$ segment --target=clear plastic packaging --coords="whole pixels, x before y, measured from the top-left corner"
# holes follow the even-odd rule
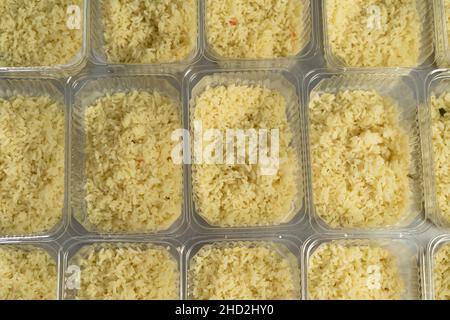
[[[204,54],[208,60],[224,66],[238,66],[242,67],[247,66],[272,67],[285,67],[294,65],[298,61],[304,60],[315,53],[317,49],[317,42],[318,34],[313,32],[318,15],[318,4],[316,1],[306,0],[301,0],[303,7],[303,13],[302,26],[303,30],[300,36],[302,40],[302,49],[295,55],[291,57],[283,57],[268,59],[240,58],[221,57],[213,48],[208,39],[208,33],[206,19],[206,15],[207,5],[206,0],[203,0],[201,9],[202,11],[202,43],[204,50]]]
[[[448,67],[450,64],[450,49],[447,20],[448,21],[447,17],[450,13],[446,13],[445,2],[447,0],[433,0],[434,15],[435,29],[435,38],[436,62],[439,67]]]
[[[124,65],[120,64],[111,63],[106,56],[103,48],[105,43],[103,30],[104,30],[102,22],[102,8],[101,1],[92,1],[91,6],[91,18],[90,22],[91,34],[90,40],[91,44],[90,60],[95,64],[104,65]],[[201,34],[200,17],[201,17],[200,10],[200,0],[195,0],[197,3],[196,18],[197,22],[196,43],[195,47],[190,55],[183,60],[170,63],[140,64],[128,64],[129,69],[141,69],[146,68],[155,71],[165,71],[180,72],[184,70],[189,66],[195,63],[200,57],[201,52],[200,43]]]
[[[61,298],[67,300],[76,300],[79,289],[80,291],[83,275],[83,271],[79,264],[78,258],[82,258],[79,253],[83,254],[82,249],[116,248],[123,248],[162,249],[167,250],[177,263],[180,276],[178,285],[180,299],[182,296],[182,273],[183,263],[181,257],[181,248],[180,244],[173,240],[169,239],[161,239],[155,240],[141,239],[125,238],[121,239],[101,238],[95,238],[83,237],[81,238],[73,238],[67,246],[62,257],[62,265],[60,273],[61,283]]]
[[[326,17],[322,7],[327,0],[319,1],[302,0],[309,4],[305,27],[305,36],[308,40],[303,50],[294,57],[274,59],[226,59],[215,54],[207,42],[205,23],[205,0],[198,0],[198,15],[197,46],[187,60],[171,64],[135,65],[109,65],[103,52],[100,2],[85,0],[86,7],[91,9],[84,12],[84,43],[80,61],[68,66],[46,68],[0,68],[0,97],[14,93],[47,94],[65,104],[66,129],[65,198],[61,222],[47,233],[32,235],[0,235],[0,245],[45,247],[59,263],[58,299],[77,299],[77,291],[68,282],[73,281],[76,264],[71,268],[73,259],[82,247],[94,244],[160,246],[168,248],[179,264],[180,276],[180,299],[189,299],[188,273],[191,259],[204,245],[219,243],[260,242],[270,243],[295,257],[293,264],[301,265],[301,286],[303,298],[307,299],[307,276],[309,257],[320,244],[335,240],[375,241],[390,250],[399,257],[401,272],[407,283],[406,299],[432,298],[430,283],[432,265],[423,263],[423,248],[435,230],[426,218],[432,219],[439,227],[449,227],[439,220],[435,196],[429,108],[425,106],[431,93],[446,90],[448,73],[432,73],[424,84],[424,80],[431,71],[433,45],[431,28],[423,28],[420,68],[412,69],[397,68],[380,70],[348,68],[334,58],[328,44],[326,32],[322,41],[322,34],[326,27]],[[164,92],[180,103],[182,121],[181,128],[191,130],[190,114],[194,99],[209,85],[213,86],[221,84],[258,84],[280,91],[289,102],[287,115],[293,134],[293,145],[298,156],[300,172],[296,179],[299,191],[284,224],[267,227],[223,228],[211,225],[198,214],[193,193],[191,165],[183,165],[183,207],[180,217],[169,230],[135,234],[102,234],[87,223],[85,196],[83,187],[86,180],[84,146],[86,142],[83,124],[84,110],[97,98],[109,93],[138,89]],[[332,230],[315,214],[312,186],[308,114],[309,97],[313,91],[334,92],[345,88],[375,90],[392,98],[398,103],[403,122],[413,141],[413,188],[414,200],[408,216],[401,224],[380,229],[362,230],[344,229]],[[432,24],[429,6],[424,0],[418,0],[419,10],[428,23]],[[434,241],[436,247],[449,240],[443,236],[441,241]],[[341,69],[324,69],[327,63]],[[84,68],[82,72],[73,77],[67,77]],[[319,48],[324,43],[324,54]],[[53,76],[41,76],[50,72]]]
[[[426,85],[426,99],[425,106],[423,109],[423,122],[421,122],[422,130],[425,133],[424,138],[424,148],[428,148],[426,155],[424,158],[425,167],[427,171],[425,175],[425,187],[426,201],[425,203],[429,218],[433,221],[435,225],[441,228],[448,229],[450,228],[450,221],[446,219],[441,215],[437,198],[436,179],[434,171],[435,168],[433,152],[432,132],[431,107],[431,97],[434,95],[439,96],[445,93],[450,93],[450,73],[446,72],[436,72],[429,75]]]
[[[302,261],[303,271],[302,275],[303,293],[303,298],[308,301],[308,272],[311,258],[316,250],[322,245],[336,241],[349,246],[360,245],[371,245],[380,247],[389,251],[397,260],[399,272],[405,287],[404,295],[401,299],[410,300],[416,300],[424,298],[424,291],[422,287],[424,264],[424,254],[421,247],[416,241],[411,238],[386,235],[372,235],[368,236],[353,234],[351,235],[317,235],[312,237],[305,242],[302,253]]]
[[[5,247],[20,250],[24,250],[30,252],[37,250],[43,250],[47,252],[55,261],[56,269],[56,283],[57,285],[55,289],[56,295],[52,300],[59,300],[61,295],[61,280],[60,276],[61,268],[61,260],[62,252],[60,247],[54,243],[51,243],[37,240],[35,241],[24,241],[11,240],[7,241],[0,241],[0,249]]]
[[[285,97],[286,103],[286,113],[289,125],[292,132],[293,138],[292,145],[297,153],[299,171],[296,180],[297,188],[298,192],[289,212],[286,212],[286,217],[282,224],[293,225],[301,223],[304,216],[305,200],[305,188],[304,173],[307,169],[304,167],[303,152],[303,134],[302,121],[299,111],[299,99],[297,90],[298,86],[296,77],[290,72],[282,69],[274,69],[262,71],[232,70],[209,69],[198,72],[191,73],[186,95],[186,101],[189,102],[190,126],[192,133],[193,112],[195,105],[195,99],[209,87],[216,87],[222,85],[253,85],[267,88],[278,91]],[[219,227],[211,224],[202,217],[196,204],[196,199],[191,171],[190,175],[191,179],[190,184],[192,200],[191,218],[194,225],[202,230],[217,231]],[[255,229],[255,227],[229,227],[224,229],[248,230]],[[256,227],[258,229],[264,229],[269,230],[277,227]]]
[[[192,286],[190,283],[191,264],[193,259],[200,250],[206,246],[210,245],[214,248],[225,248],[245,246],[251,248],[257,246],[262,246],[275,251],[283,257],[288,260],[292,271],[292,277],[299,280],[299,281],[292,286],[300,293],[300,263],[301,242],[297,239],[291,236],[259,236],[254,235],[242,236],[213,236],[193,239],[187,243],[184,251],[183,258],[185,262],[184,279],[186,281],[184,284],[184,293],[185,299],[192,300]]]
[[[81,49],[74,59],[67,64],[63,65],[45,66],[7,67],[0,67],[0,74],[21,73],[33,74],[50,75],[61,77],[65,77],[76,74],[76,73],[81,71],[85,66],[87,62],[87,58],[89,49],[88,43],[90,29],[88,27],[88,23],[90,16],[90,0],[83,0],[83,7],[78,10],[78,6],[67,8],[67,23],[68,27],[74,23],[77,28],[76,24],[79,24],[82,31],[82,42]],[[81,23],[77,20],[80,18],[82,19]]]
[[[67,174],[69,155],[68,145],[70,116],[70,109],[65,103],[65,84],[61,81],[53,77],[25,76],[13,74],[9,76],[4,76],[0,78],[0,97],[4,99],[10,98],[18,95],[29,96],[47,96],[64,107],[65,127],[65,171]],[[14,234],[0,234],[0,238],[5,237],[13,239],[22,239],[24,240],[32,238],[37,239],[44,239],[59,236],[67,226],[69,222],[69,217],[68,198],[69,194],[68,189],[68,177],[66,173],[64,185],[65,187],[64,200],[61,204],[61,219],[54,227],[47,231],[34,234],[24,234],[20,235]]]
[[[434,63],[430,59],[434,50],[433,31],[433,10],[428,0],[417,0],[416,3],[417,11],[419,14],[421,27],[421,31],[419,45],[419,56],[417,65],[400,65],[394,67],[403,67],[408,68],[421,67],[426,67]],[[331,67],[346,67],[357,68],[349,66],[343,61],[335,55],[331,46],[328,33],[327,0],[321,0],[322,8],[322,14],[323,36],[324,34],[323,42],[325,53],[325,58],[330,68]],[[376,4],[374,14],[376,15],[380,15],[382,11]],[[374,10],[372,4],[368,6],[367,10]],[[380,25],[384,22],[379,18],[372,23],[376,24],[378,19],[380,19]],[[372,68],[377,69],[381,67],[372,66]],[[365,27],[369,28],[370,21],[368,21],[368,25]]]
[[[436,300],[435,291],[435,281],[434,277],[435,259],[435,255],[445,246],[450,245],[450,235],[441,235],[431,240],[427,247],[426,260],[427,269],[426,276],[426,282],[427,288],[426,292],[427,294],[426,298],[429,300]]]
[[[309,210],[311,222],[318,232],[342,232],[349,233],[357,231],[364,232],[390,231],[395,232],[421,232],[425,227],[426,218],[423,213],[424,192],[423,187],[423,171],[422,156],[426,145],[422,145],[423,134],[419,127],[422,115],[419,111],[420,107],[420,101],[417,94],[418,90],[414,78],[407,72],[376,72],[328,70],[318,70],[308,75],[304,84],[304,105],[305,119],[309,119],[308,113],[311,94],[330,93],[335,93],[347,90],[374,90],[384,96],[390,97],[399,107],[400,123],[409,135],[412,152],[412,165],[410,172],[412,197],[410,206],[405,217],[398,225],[386,226],[381,228],[361,230],[343,228],[331,229],[317,214],[314,206],[313,181],[311,170],[309,170]],[[308,168],[311,168],[313,160],[309,154]],[[310,149],[308,140],[308,155]],[[307,128],[309,131],[309,120]]]
[[[139,90],[149,92],[157,91],[162,95],[166,96],[179,103],[181,110],[181,104],[180,100],[181,88],[179,83],[175,77],[164,74],[129,74],[120,72],[113,76],[106,74],[86,75],[78,77],[71,85],[70,102],[72,113],[71,149],[72,159],[71,185],[72,193],[71,201],[73,209],[73,216],[82,226],[81,231],[79,225],[75,224],[74,229],[82,233],[86,231],[94,233],[104,233],[98,231],[97,228],[90,224],[87,218],[86,192],[84,187],[86,183],[86,156],[85,151],[86,141],[85,122],[84,117],[86,108],[90,106],[100,97],[110,94],[120,92],[129,92],[135,90]],[[184,226],[187,214],[184,204],[182,210],[179,217],[168,230],[163,230],[156,232],[144,232],[148,234],[172,234],[178,231]],[[135,234],[136,232],[130,231],[129,234]],[[180,127],[184,127],[181,121]],[[182,118],[182,113],[180,109],[180,115]],[[184,190],[184,194],[188,191]],[[183,198],[187,198],[185,194]]]

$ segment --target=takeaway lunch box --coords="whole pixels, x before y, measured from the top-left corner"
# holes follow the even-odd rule
[[[448,69],[450,0],[373,1],[290,0],[267,3],[262,0],[173,0],[143,1],[33,0],[21,11],[13,1],[3,1],[0,11],[5,20],[0,31],[0,299],[141,299],[204,300],[409,299],[450,299],[450,75]],[[18,32],[13,19],[32,21]]]

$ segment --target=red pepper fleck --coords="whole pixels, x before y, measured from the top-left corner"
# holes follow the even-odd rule
[[[229,24],[233,26],[236,26],[237,24],[237,20],[235,19],[231,19],[230,21],[229,19]]]

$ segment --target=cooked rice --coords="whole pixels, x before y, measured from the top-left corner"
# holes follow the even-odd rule
[[[71,17],[67,12],[70,5],[78,5],[83,15],[83,0],[0,0],[0,15],[2,19],[0,25],[0,67],[17,67],[52,66],[69,64],[81,53],[82,43],[82,19],[80,23],[80,29],[71,30],[67,25]]]
[[[86,109],[85,122],[87,137],[86,149],[87,159],[86,165],[87,177],[86,190],[87,218],[97,231],[108,232],[143,232],[167,230],[180,217],[182,209],[182,166],[174,164],[171,154],[176,143],[171,140],[172,132],[182,126],[178,104],[171,99],[156,92],[133,91],[128,93],[117,93],[97,99],[94,104]]]
[[[416,1],[417,0],[326,0],[327,27],[328,41],[332,54],[342,61],[345,65],[353,67],[414,67],[419,63],[421,34],[422,27]],[[381,19],[379,29],[376,25],[376,21],[370,29],[369,27],[373,14],[370,10],[371,6],[376,6],[380,9]]]
[[[208,41],[213,50],[220,56],[228,58],[270,58],[294,56],[299,53],[304,46],[306,41],[303,39],[305,31],[304,20],[305,1],[291,0],[280,1],[276,0],[206,0],[206,29]]]
[[[279,149],[280,163],[278,172],[273,175],[261,175],[261,163],[255,165],[197,164],[193,166],[193,189],[195,196],[196,205],[200,215],[213,225],[223,227],[239,227],[277,225],[287,222],[292,218],[291,212],[298,190],[296,182],[299,174],[298,159],[294,148],[290,145],[292,138],[292,133],[286,115],[286,100],[280,92],[257,86],[240,86],[233,85],[213,87],[207,89],[195,99],[195,106],[193,116],[193,121],[200,121],[204,132],[210,129],[217,129],[225,134],[227,129],[239,129],[243,130],[252,129],[279,129],[280,134]],[[246,163],[248,164],[249,147],[246,147]],[[203,143],[203,152],[208,147],[207,143]]]
[[[108,61],[112,63],[138,63],[145,64],[178,62],[188,58],[196,48],[197,30],[197,0],[101,0],[102,18],[104,33],[104,48]]]
[[[36,248],[20,249],[16,247],[0,246],[0,300],[57,300],[57,269],[55,261],[45,250]]]
[[[450,300],[450,244],[447,244],[440,249],[434,256],[434,267],[433,271],[434,285],[434,298],[440,300]]]
[[[279,252],[288,248],[279,248],[273,244],[260,242],[254,243],[236,242],[225,245],[206,245],[194,256],[190,264],[188,281],[192,299],[199,300],[287,300],[300,298],[300,281],[298,264],[294,266],[295,257],[290,252],[288,257]]]
[[[444,0],[444,8],[445,12],[446,24],[447,38],[448,44],[450,47],[450,0]]]
[[[72,263],[80,267],[80,289],[77,293],[76,298],[82,300],[172,300],[179,299],[179,275],[178,264],[167,248],[154,246],[146,247],[135,245],[122,246],[104,245],[92,245],[84,248],[78,253]]]
[[[401,300],[405,292],[405,284],[401,276],[397,263],[397,258],[389,251],[375,244],[360,244],[343,241],[336,241],[323,244],[313,252],[309,262],[308,271],[308,291],[309,299],[316,300]]]
[[[431,98],[432,109],[431,111],[432,115],[433,145],[433,151],[435,176],[436,184],[436,193],[440,216],[448,223],[450,223],[450,143],[450,93],[446,93],[439,96],[433,95]]]
[[[64,131],[64,117],[63,106],[47,97],[16,96],[6,99],[0,98],[0,234],[12,235],[35,234],[46,232],[52,228],[61,220],[64,203],[64,163],[65,159],[64,148],[65,144]]]
[[[311,99],[310,106],[311,147],[313,178],[314,201],[317,215],[331,228],[376,228],[392,226],[397,224],[408,215],[412,197],[409,177],[412,159],[410,144],[408,133],[400,126],[399,111],[394,101],[375,92],[376,91],[343,91],[336,94],[314,94]]]

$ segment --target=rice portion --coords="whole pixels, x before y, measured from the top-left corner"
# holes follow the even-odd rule
[[[274,244],[260,242],[256,243],[235,242],[222,246],[212,244],[204,246],[191,260],[188,279],[191,296],[193,300],[288,300],[300,298],[300,281],[298,265],[294,266],[295,257],[290,253],[288,257],[281,254]]]
[[[174,300],[179,299],[179,275],[178,264],[167,248],[154,246],[148,247],[143,247],[136,245],[123,246],[103,245],[92,245],[82,249],[71,262],[80,267],[80,280],[81,286],[76,298],[82,300]]]
[[[61,220],[64,203],[64,163],[65,159],[64,148],[65,144],[64,135],[64,115],[63,106],[47,97],[16,96],[6,99],[0,98],[0,235],[26,235],[47,232]]]
[[[12,247],[0,246],[0,300],[57,300],[57,267],[54,260],[45,250],[36,248],[30,249],[20,249],[16,247]]]
[[[434,285],[434,291],[435,299],[442,300],[450,300],[450,246],[448,243],[438,251],[434,258],[434,267],[433,271]]]
[[[52,66],[68,64],[80,54],[82,46],[83,0],[0,0],[0,14],[2,21],[0,25],[0,67],[25,67]],[[80,17],[75,18],[75,23],[71,26],[74,14],[67,11],[74,5],[80,7]],[[79,26],[75,25],[79,22]]]
[[[86,184],[87,220],[100,232],[142,232],[166,230],[180,217],[182,209],[182,166],[174,164],[171,153],[176,144],[170,139],[174,130],[181,128],[181,119],[178,104],[171,99],[156,92],[133,91],[128,93],[117,93],[99,98],[94,104],[85,110],[85,123],[87,139],[86,146],[86,168],[87,180]]]
[[[316,300],[400,300],[405,292],[405,285],[399,270],[396,257],[386,249],[374,244],[351,244],[344,241],[336,241],[323,244],[313,252],[309,262],[308,271],[308,291],[309,299]]]
[[[450,44],[450,0],[444,0],[444,6],[446,22],[447,37],[449,46]]]
[[[432,133],[433,149],[434,165],[436,185],[437,200],[439,208],[440,214],[444,220],[450,223],[450,141],[450,92],[439,96],[432,95],[431,100],[432,126],[433,135]]]
[[[333,55],[346,65],[352,67],[414,67],[419,63],[421,34],[422,27],[416,1],[417,0],[326,0],[326,7],[328,44]]]
[[[188,58],[195,48],[197,39],[197,0],[101,0],[104,46],[108,62],[113,63],[138,63],[145,64],[177,62]]]
[[[305,32],[304,20],[305,1],[297,0],[287,0],[283,1],[271,0],[206,0],[206,28],[208,41],[213,50],[222,57],[231,58],[270,58],[296,56],[305,45],[305,41],[302,37]]]
[[[214,226],[227,227],[242,227],[276,225],[284,223],[291,219],[291,210],[298,192],[297,181],[299,174],[299,160],[294,149],[290,144],[292,140],[292,134],[286,115],[286,100],[280,92],[259,86],[242,86],[230,85],[206,89],[202,94],[195,98],[195,107],[192,115],[194,121],[201,123],[204,132],[211,129],[217,129],[225,135],[227,129],[243,130],[254,129],[279,129],[279,167],[277,172],[272,175],[262,175],[263,163],[252,164],[248,161],[249,155],[249,149],[247,145],[245,165],[209,164],[197,164],[193,166],[193,189],[198,213]],[[208,144],[204,142],[202,152],[207,153]]]
[[[398,109],[394,101],[375,92],[376,91],[343,91],[336,94],[313,94],[309,107],[314,199],[316,212],[323,221],[332,228],[378,228],[396,225],[409,214],[408,210],[411,203],[412,195],[409,177],[412,159],[409,137],[407,132],[401,127]]]

